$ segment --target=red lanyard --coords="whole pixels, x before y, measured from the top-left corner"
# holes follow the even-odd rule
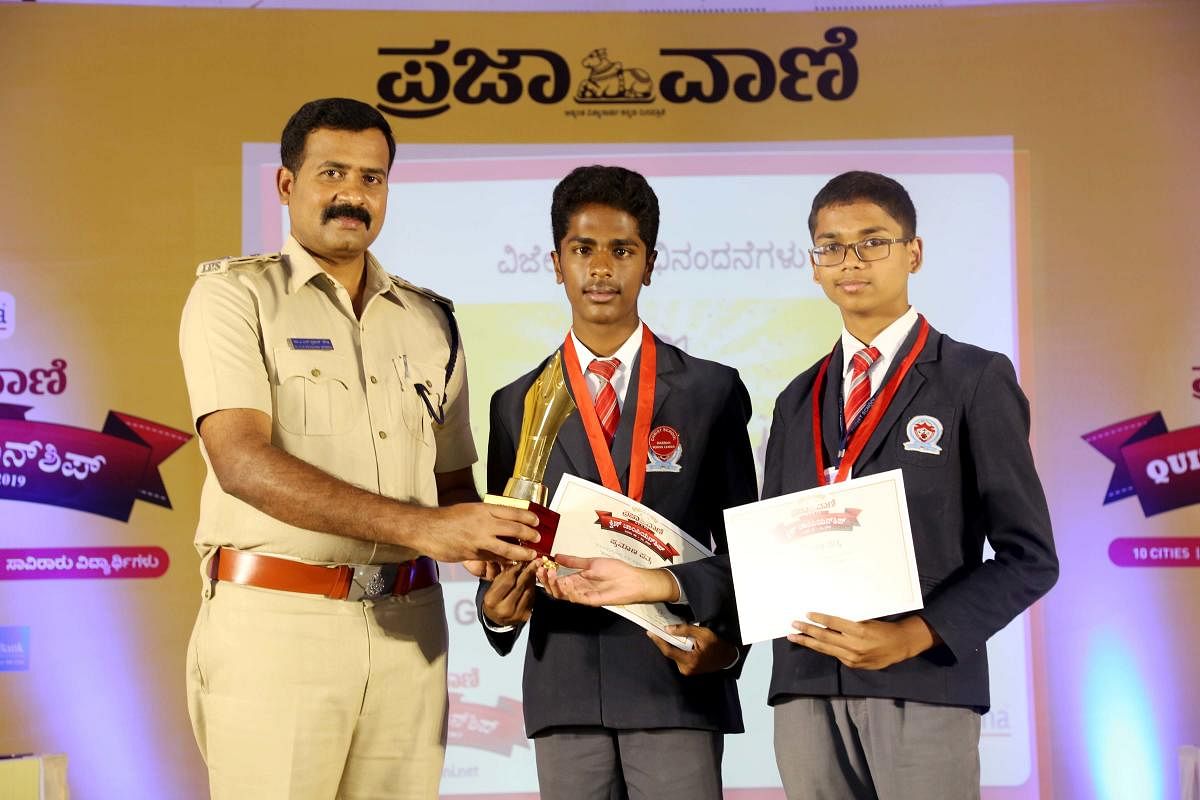
[[[915,343],[891,378],[879,393],[869,413],[850,435],[847,450],[838,465],[835,483],[846,480],[854,463],[873,434],[907,374],[922,351],[928,337],[929,325],[923,315],[919,315],[919,328]],[[825,466],[821,419],[822,391],[823,381],[832,358],[832,351],[823,361],[817,374],[812,392],[813,420],[813,435],[818,484],[822,486],[828,483]]]
[[[570,333],[566,337],[563,347],[565,370],[587,434],[592,453],[604,486],[612,491],[624,494],[639,503],[643,495],[648,454],[648,441],[653,410],[656,375],[656,347],[654,338],[649,328],[643,324],[638,387],[638,396],[631,449],[628,493],[622,490],[612,455],[606,442],[596,413],[591,395],[584,378]]]

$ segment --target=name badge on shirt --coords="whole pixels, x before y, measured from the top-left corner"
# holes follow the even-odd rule
[[[288,338],[287,340],[291,349],[296,350],[319,350],[330,351],[334,349],[331,339],[313,338]]]

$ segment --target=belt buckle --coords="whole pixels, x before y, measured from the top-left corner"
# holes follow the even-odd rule
[[[400,565],[394,564],[383,564],[381,565],[350,565],[351,571],[351,580],[345,600],[350,601],[373,600],[390,595],[394,589]]]

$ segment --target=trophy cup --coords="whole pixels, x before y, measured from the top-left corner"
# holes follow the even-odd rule
[[[537,543],[522,542],[543,557],[549,557],[560,515],[545,506],[548,494],[547,488],[542,482],[553,445],[559,431],[568,417],[576,411],[576,406],[567,388],[560,355],[557,351],[533,383],[525,396],[523,417],[513,476],[508,480],[503,495],[485,495],[484,502],[531,510],[538,516],[537,529],[541,537]]]

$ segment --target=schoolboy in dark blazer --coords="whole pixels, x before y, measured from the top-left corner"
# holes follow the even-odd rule
[[[632,472],[644,470],[642,502],[718,552],[726,551],[722,509],[757,499],[756,477],[746,426],[751,411],[748,395],[735,369],[693,357],[649,334],[636,311],[641,286],[650,284],[658,222],[657,199],[641,175],[617,167],[588,167],[574,170],[555,189],[552,211],[555,273],[572,306],[572,329],[560,351],[567,370],[573,356],[591,395],[566,422],[556,439],[544,479],[551,495],[565,472],[601,484],[595,447],[606,449],[624,493],[630,490]],[[542,798],[685,798],[721,798],[722,733],[743,731],[735,680],[740,668],[735,614],[729,606],[687,628],[698,647],[692,652],[679,651],[614,613],[555,600],[534,588],[532,567],[491,565],[478,593],[481,623],[492,646],[503,655],[512,649],[527,618],[530,626],[523,683],[526,732],[533,738]],[[488,457],[488,489],[499,494],[513,471],[526,393],[546,362],[493,395]],[[585,373],[591,360],[617,357],[620,371],[608,380],[621,401],[611,444],[590,439],[582,415],[599,412],[605,380]],[[650,427],[678,445],[668,468],[647,468],[646,442],[633,441],[639,397],[653,393]],[[641,375],[648,348],[653,350],[655,370]]]

